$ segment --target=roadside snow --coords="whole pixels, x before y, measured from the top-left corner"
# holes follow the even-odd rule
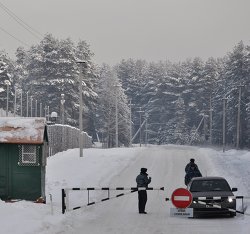
[[[161,146],[109,149],[84,149],[83,157],[79,158],[79,149],[69,150],[50,157],[48,161],[46,179],[46,188],[47,204],[37,204],[26,201],[21,201],[14,203],[6,203],[0,200],[0,218],[1,233],[24,234],[87,233],[113,234],[120,233],[146,233],[150,234],[171,233],[179,234],[184,233],[216,233],[221,234],[238,233],[249,234],[250,226],[249,216],[238,215],[233,219],[192,219],[174,218],[169,216],[169,208],[173,206],[165,201],[165,197],[170,195],[175,187],[183,186],[184,168],[190,157],[195,157],[203,175],[223,176],[227,179],[232,187],[238,187],[238,195],[250,196],[250,152],[231,150],[224,153],[214,149],[183,146],[171,146]],[[137,197],[134,193],[112,201],[103,202],[97,205],[64,214],[61,213],[61,189],[75,187],[107,187],[117,185],[134,186],[134,178],[138,173],[139,168],[145,166],[149,168],[149,172],[152,177],[152,186],[166,186],[164,193],[149,191],[147,206],[150,212],[147,216],[140,216],[137,212]],[[83,194],[71,195],[72,205],[81,205],[84,201]],[[93,195],[91,199],[98,199],[100,195]],[[187,224],[191,231],[186,230]],[[52,195],[52,203],[49,201]],[[249,205],[248,200],[244,204]]]

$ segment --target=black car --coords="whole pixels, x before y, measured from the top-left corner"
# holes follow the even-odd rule
[[[188,207],[194,209],[193,211],[194,217],[205,214],[227,214],[233,217],[236,215],[236,200],[234,196],[233,192],[237,191],[237,188],[233,188],[231,189],[226,179],[222,177],[197,177],[192,179],[188,185],[187,189],[192,193],[193,199],[192,204]]]

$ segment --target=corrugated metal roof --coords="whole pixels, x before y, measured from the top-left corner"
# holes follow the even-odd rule
[[[46,128],[46,120],[45,118],[13,117],[0,117],[0,143],[22,144],[42,144],[44,141],[45,135],[43,135],[47,133]]]

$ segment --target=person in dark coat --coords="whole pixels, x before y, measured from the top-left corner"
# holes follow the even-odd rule
[[[145,208],[147,201],[147,193],[146,189],[147,187],[148,189],[148,185],[151,181],[151,177],[148,177],[147,170],[147,168],[141,168],[141,170],[140,174],[136,177],[136,181],[138,189],[138,203],[139,213],[142,214],[147,214],[147,212],[145,212]],[[144,190],[139,190],[139,188],[145,188]]]
[[[186,165],[185,170],[186,173],[185,178],[185,185],[189,185],[188,184],[193,177],[202,177],[202,175],[197,165],[196,163],[195,165],[195,159],[191,158],[189,163]]]
[[[186,174],[191,166],[194,166],[198,168],[197,164],[195,164],[195,159],[193,158],[191,158],[189,163],[187,164],[185,168],[185,170]]]

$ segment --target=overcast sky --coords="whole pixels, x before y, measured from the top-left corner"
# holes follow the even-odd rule
[[[97,64],[104,63],[114,64],[123,59],[133,58],[145,59],[149,61],[156,61],[168,59],[172,61],[183,61],[187,58],[198,56],[204,59],[211,57],[221,57],[231,50],[241,40],[246,44],[250,45],[250,0],[0,0],[1,3],[21,19],[42,34],[50,33],[58,39],[64,39],[69,37],[76,43],[80,38],[90,44],[90,49],[95,53],[94,60]],[[30,45],[39,43],[40,40],[23,28],[0,7],[0,48],[5,50],[12,58],[17,47],[21,45],[26,48]],[[27,45],[23,44],[7,34],[7,32]]]

